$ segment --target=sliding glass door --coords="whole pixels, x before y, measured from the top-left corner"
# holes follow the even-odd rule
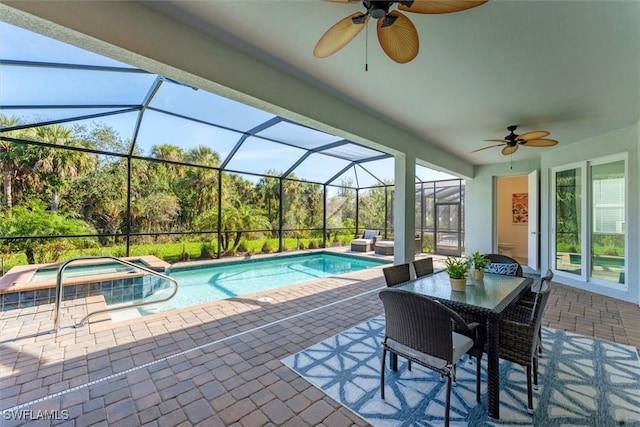
[[[626,287],[625,281],[626,259],[626,244],[625,231],[627,206],[626,197],[626,157],[616,156],[576,164],[554,170],[552,180],[554,199],[552,236],[553,269],[559,274],[594,283]]]

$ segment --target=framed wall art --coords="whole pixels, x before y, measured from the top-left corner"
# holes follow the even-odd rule
[[[513,193],[512,196],[512,220],[513,224],[528,224],[528,193]]]

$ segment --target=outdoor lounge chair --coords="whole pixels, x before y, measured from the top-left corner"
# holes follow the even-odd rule
[[[358,252],[367,252],[372,251],[377,238],[381,233],[377,230],[365,230],[362,236],[362,238],[358,238],[351,241],[351,251]]]

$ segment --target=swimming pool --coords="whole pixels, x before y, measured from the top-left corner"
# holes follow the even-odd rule
[[[137,270],[125,265],[114,262],[107,262],[103,263],[94,263],[87,265],[75,265],[65,268],[63,276],[64,279],[93,275],[101,275],[114,273],[133,272]],[[33,283],[37,283],[53,281],[57,280],[58,267],[53,268],[38,268],[30,280]],[[148,268],[148,265],[142,261],[138,260],[132,261],[132,263]]]
[[[179,283],[178,293],[169,301],[155,305],[139,307],[138,312],[144,315],[166,311],[222,299],[230,298],[299,283],[320,278],[329,277],[373,267],[379,267],[388,261],[370,260],[343,255],[338,255],[321,252],[317,253],[287,256],[266,259],[214,264],[200,267],[190,267],[171,270],[167,273]]]

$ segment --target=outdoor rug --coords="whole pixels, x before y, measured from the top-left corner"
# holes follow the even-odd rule
[[[501,360],[500,421],[487,416],[486,375],[486,354],[483,359],[482,404],[475,402],[475,359],[470,361],[465,357],[458,364],[457,384],[452,388],[450,417],[451,425],[464,426],[504,425],[513,426],[562,426],[573,425],[603,427],[610,426],[640,426],[640,360],[634,347],[612,343],[544,327],[543,332],[544,351],[539,363],[539,390],[534,390],[534,416],[528,416],[525,372],[521,366]],[[385,401],[380,398],[380,370],[381,344],[384,332],[384,317],[377,317],[370,320],[282,360],[288,366],[312,384],[374,426],[443,426],[446,383],[439,380],[439,375],[414,363],[411,372],[407,370],[406,360],[400,357],[398,372],[390,371],[388,362],[385,378]]]

